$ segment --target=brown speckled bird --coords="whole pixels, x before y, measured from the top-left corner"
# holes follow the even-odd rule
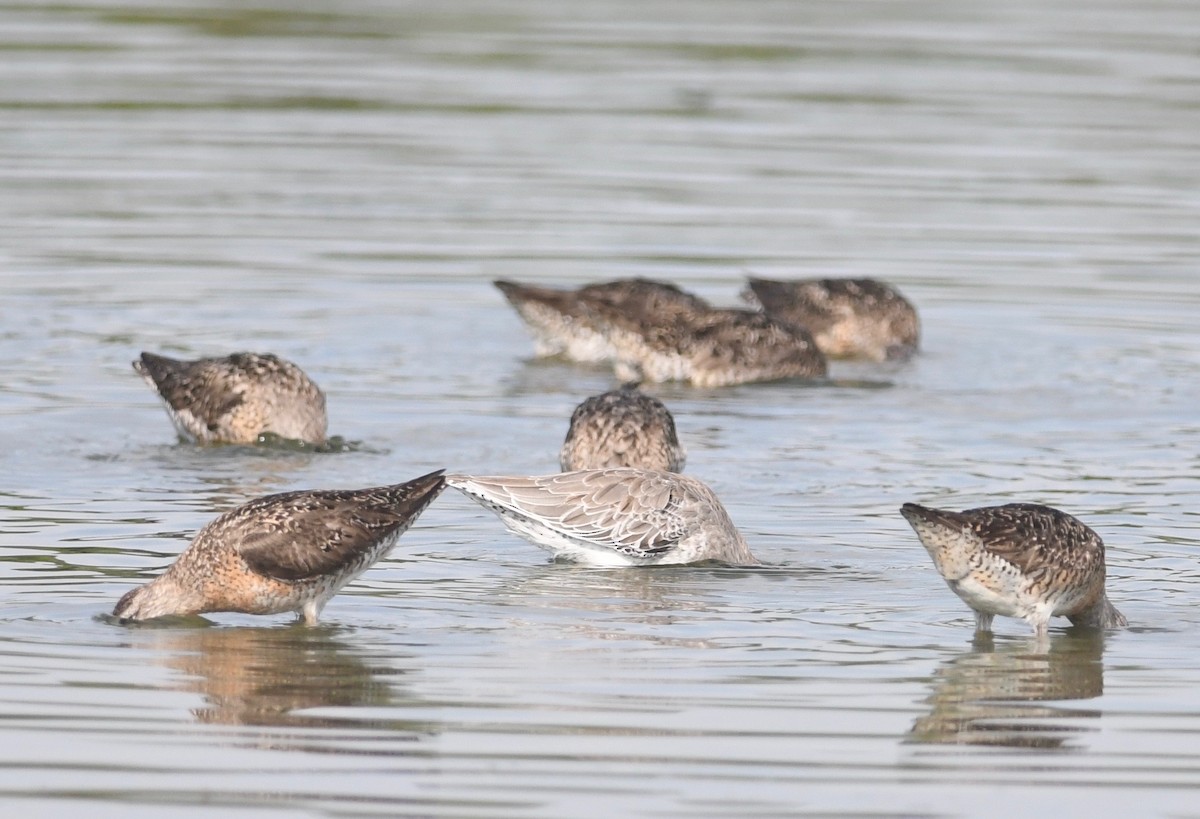
[[[687,454],[679,442],[673,417],[665,405],[657,399],[640,391],[635,385],[627,385],[621,388],[590,397],[576,407],[572,415],[568,431],[560,453],[560,464],[563,471],[624,466],[675,472],[682,472]]]
[[[877,361],[907,358],[917,350],[920,330],[918,315],[912,304],[891,285],[872,279],[821,279],[781,281],[750,277],[744,297],[761,305],[766,314],[785,322],[801,326],[808,330],[823,353],[830,358],[859,358]]]
[[[700,387],[715,387],[759,381],[820,377],[826,373],[826,360],[805,328],[773,319],[757,311],[717,308],[671,284],[642,279],[626,279],[589,285],[576,290],[534,288],[507,282],[495,282],[534,333],[539,355],[561,354],[572,360],[590,362],[611,361],[619,378],[626,381],[684,381]]]
[[[658,382],[683,381],[698,387],[716,387],[793,378],[816,378],[826,375],[826,360],[807,330],[750,310],[712,308],[664,324],[650,317],[639,318],[615,313],[607,314],[606,334],[615,352],[614,372],[621,380]]]
[[[132,366],[160,395],[180,435],[198,443],[256,443],[264,433],[317,445],[325,441],[327,428],[325,395],[296,365],[270,354],[238,353],[224,357],[182,361],[144,351]]]
[[[315,624],[324,605],[335,593],[389,552],[400,536],[445,487],[441,469],[403,484],[355,490],[318,490],[290,492],[262,497],[229,511],[205,525],[165,573],[149,583],[124,594],[112,614],[124,620],[142,620],[171,615],[188,615],[228,611],[263,615],[297,611],[308,624]]]
[[[576,289],[540,287],[501,280],[493,282],[519,314],[534,337],[536,354],[540,356],[561,355],[568,360],[584,363],[604,363],[612,360],[615,352],[607,338],[604,312],[611,311],[633,315],[653,315],[672,322],[676,316],[710,308],[707,302],[668,283],[639,278],[633,278],[593,284]]]
[[[901,509],[951,589],[975,612],[977,631],[990,631],[994,614],[1020,618],[1031,624],[1039,638],[1045,638],[1050,617],[1064,615],[1075,625],[1102,628],[1126,626],[1126,619],[1110,603],[1105,592],[1105,550],[1101,537],[1077,519],[1059,510],[1035,504],[1012,504],[971,509],[962,512],[944,511],[906,502]]]
[[[446,482],[497,514],[508,530],[564,559],[595,566],[646,566],[716,561],[736,565],[754,565],[758,563],[713,491],[696,479],[676,473],[625,468],[574,471],[542,476],[491,476],[449,475]]]

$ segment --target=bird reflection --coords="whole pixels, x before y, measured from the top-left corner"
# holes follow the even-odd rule
[[[1096,632],[1071,632],[1055,636],[1047,643],[1031,642],[997,647],[990,634],[978,636],[972,651],[950,660],[935,672],[930,713],[915,722],[909,733],[908,742],[979,745],[1050,749],[1070,749],[1072,739],[1084,732],[1096,730],[1097,726],[1082,724],[1078,720],[1099,718],[1100,710],[1061,707],[1057,705],[1031,705],[1038,702],[1094,699],[1103,693],[1103,634]]]
[[[734,578],[765,571],[758,567],[749,569],[702,563],[686,567],[667,566],[641,570],[586,567],[556,562],[529,568],[524,576],[509,582],[494,598],[503,605],[510,602],[523,612],[527,621],[551,628],[557,633],[610,642],[626,641],[685,648],[704,648],[721,644],[712,634],[696,630],[680,630],[673,627],[713,618],[715,590],[727,588]],[[553,614],[543,620],[533,613],[540,609]]]
[[[339,640],[333,628],[228,628],[147,629],[140,632],[160,653],[162,665],[181,673],[180,689],[201,694],[205,705],[191,710],[197,722],[230,725],[271,726],[295,728],[374,727],[430,732],[426,724],[396,720],[366,720],[304,713],[307,708],[395,706],[394,676],[403,672],[372,663],[368,657]]]
[[[287,442],[267,442],[261,445],[229,445],[206,447],[175,445],[154,447],[150,454],[152,468],[168,475],[164,489],[153,490],[156,495],[162,493],[175,497],[181,496],[182,505],[195,506],[209,510],[223,511],[260,496],[295,487],[295,474],[311,466],[315,459],[326,457],[327,453],[349,451],[374,451],[336,436],[319,448]]]

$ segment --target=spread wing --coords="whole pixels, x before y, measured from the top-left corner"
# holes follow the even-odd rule
[[[695,482],[681,475],[625,468],[612,468],[527,477],[489,477],[453,476],[447,481],[487,507],[531,520],[562,535],[600,547],[613,549],[632,556],[649,557],[668,551],[689,533],[694,525],[687,512],[696,499]]]

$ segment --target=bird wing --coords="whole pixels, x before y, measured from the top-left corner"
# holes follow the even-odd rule
[[[271,496],[254,501],[229,514],[239,516],[239,552],[249,567],[262,575],[286,581],[300,580],[338,572],[353,565],[390,536],[407,528],[445,486],[439,471],[404,484],[363,490],[308,491]]]
[[[1010,504],[965,511],[962,515],[985,549],[1011,563],[1024,573],[1032,575],[1069,567],[1092,568],[1104,559],[1103,544],[1098,536],[1078,520],[1055,509],[1031,504]]]
[[[612,468],[527,477],[471,477],[451,478],[449,482],[486,505],[500,508],[532,520],[569,537],[636,557],[651,557],[668,551],[692,530],[683,508],[693,491],[690,480],[683,476],[635,469]]]

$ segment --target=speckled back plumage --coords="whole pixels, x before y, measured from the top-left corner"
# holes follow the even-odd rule
[[[220,516],[202,528],[172,566],[157,579],[126,594],[113,610],[116,617],[137,620],[168,615],[228,611],[262,614],[301,611],[309,622],[315,622],[323,605],[337,591],[385,555],[445,486],[441,470],[402,484],[354,490],[315,490],[284,493],[257,498]]]
[[[159,393],[179,434],[198,443],[255,443],[263,433],[310,443],[323,443],[327,437],[326,396],[296,365],[270,354],[239,353],[223,357],[183,361],[144,352],[132,366]]]
[[[673,416],[661,401],[642,392],[634,386],[626,386],[620,389],[589,397],[574,410],[560,456],[560,467],[565,471],[625,466],[645,469],[678,472],[682,471],[686,458],[685,449],[679,444]]]
[[[713,491],[699,480],[675,473],[623,468],[563,472],[544,476],[447,476],[447,483],[496,513],[509,530],[560,557],[595,565],[658,565],[716,561],[739,565],[753,565],[757,562]]]
[[[641,278],[616,280],[588,285],[576,291],[580,301],[592,309],[614,310],[623,315],[656,323],[669,323],[696,315],[713,308],[707,301],[670,283]]]
[[[767,380],[819,377],[826,373],[826,361],[808,331],[753,311],[720,309],[672,284],[644,279],[625,279],[589,285],[574,291],[527,287],[509,282],[496,282],[534,333],[539,354],[562,354],[571,360],[591,362],[612,361],[621,380],[659,382],[679,380],[704,388]]]
[[[918,347],[920,328],[917,313],[912,304],[891,285],[872,279],[821,279],[782,281],[750,277],[745,297],[761,305],[767,314],[786,322],[804,327],[809,331],[824,354],[832,358],[862,358],[879,361],[911,355]]]
[[[673,320],[677,314],[709,308],[705,301],[670,284],[646,279],[634,278],[592,284],[576,289],[537,287],[498,279],[494,284],[513,306],[534,336],[536,354],[543,356],[561,355],[570,360],[585,363],[610,362],[615,354],[607,336],[606,315],[609,311],[631,316],[655,316],[662,320]]]
[[[976,611],[979,628],[989,628],[993,614],[1019,617],[1031,623],[1039,634],[1044,634],[1049,617],[1062,614],[1078,625],[1109,627],[1125,625],[1125,618],[1109,603],[1105,590],[1106,569],[1104,544],[1096,533],[1072,516],[1051,507],[1032,504],[1011,504],[952,512],[907,503],[901,510],[934,560],[940,574],[957,594]]]
[[[621,380],[660,382],[679,380],[700,387],[716,387],[789,378],[816,378],[826,374],[825,358],[807,331],[754,311],[711,308],[705,311],[677,318],[669,323],[638,322],[616,313],[607,315],[607,335],[615,351],[616,373]]]

